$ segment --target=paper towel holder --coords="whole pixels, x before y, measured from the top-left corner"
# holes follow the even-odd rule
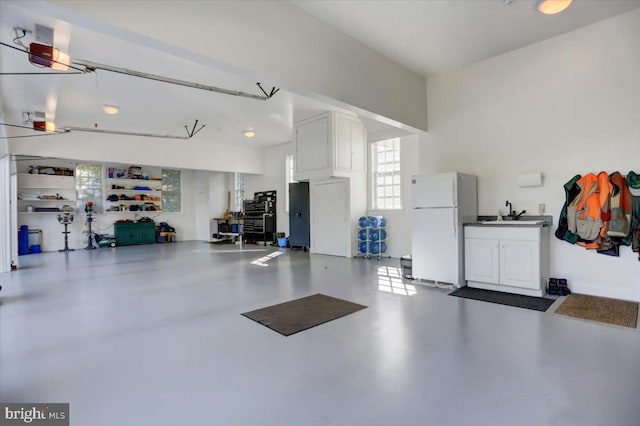
[[[542,187],[543,185],[544,176],[542,172],[534,172],[521,174],[517,177],[517,183],[519,187]]]

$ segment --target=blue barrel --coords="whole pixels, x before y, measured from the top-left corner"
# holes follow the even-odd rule
[[[367,239],[367,230],[365,229],[360,229],[358,233],[358,239],[364,241]]]
[[[373,241],[377,241],[379,238],[379,230],[375,229],[370,229],[369,232],[369,240]]]
[[[29,254],[29,234],[27,225],[23,225],[19,228],[18,251],[18,255],[25,255]]]
[[[380,253],[386,253],[387,249],[387,244],[384,242],[380,242]]]
[[[358,223],[360,227],[364,227],[368,226],[368,218],[367,216],[363,216],[359,218]]]
[[[380,229],[379,232],[379,239],[382,240],[386,240],[387,236],[386,230],[382,229]]]
[[[360,253],[366,253],[367,251],[367,243],[364,241],[359,243],[358,248]]]
[[[382,216],[369,216],[368,219],[368,226],[372,227],[376,227],[385,226],[386,224],[386,219]]]
[[[379,252],[380,247],[380,243],[370,243],[369,246],[369,252],[372,254],[378,254]]]

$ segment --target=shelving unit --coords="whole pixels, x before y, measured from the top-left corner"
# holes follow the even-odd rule
[[[64,205],[69,205],[75,209],[76,199],[75,177],[69,176],[39,174],[19,173],[18,176],[17,196],[18,214],[23,215],[57,214],[61,212]],[[63,198],[55,199],[49,199],[35,198],[33,197],[58,196]],[[36,211],[40,209],[48,209],[43,211]],[[31,205],[32,211],[27,210]]]
[[[370,217],[365,216],[360,219],[355,231],[355,238],[357,250],[357,255],[366,258],[370,258],[375,257],[379,260],[388,251],[387,241],[387,237],[386,222],[383,217],[384,225],[376,226],[370,226]],[[362,227],[363,219],[365,219],[366,225]]]
[[[137,212],[141,211],[146,212],[151,211],[162,212],[162,188],[162,181],[158,179],[106,178],[106,189],[105,193],[106,209],[106,213],[118,213]],[[139,196],[146,199],[134,200],[136,199],[128,199],[108,200],[111,195],[123,196],[129,198],[133,198]],[[129,210],[132,205],[138,206],[138,210]],[[141,189],[141,187],[146,187],[149,189]],[[154,208],[149,209],[150,205]]]
[[[231,217],[228,218],[213,218],[212,220],[216,221],[216,233],[218,237],[223,236],[230,236],[236,238],[241,242],[244,229],[244,217],[237,218]],[[235,226],[235,232],[234,229],[234,224]]]

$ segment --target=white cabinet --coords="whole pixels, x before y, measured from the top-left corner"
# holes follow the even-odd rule
[[[355,117],[336,112],[327,112],[295,124],[296,166],[294,177],[297,180],[321,179],[333,177],[347,177],[364,174],[366,167],[366,135],[364,125]]]
[[[465,277],[468,286],[535,296],[542,296],[545,290],[545,286],[549,273],[549,228],[545,226],[479,226],[467,225],[465,229]]]

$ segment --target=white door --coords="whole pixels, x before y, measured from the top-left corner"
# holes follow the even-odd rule
[[[339,181],[334,183],[311,184],[310,193],[311,251],[315,253],[349,257],[348,248],[349,239],[351,235],[348,218],[347,181]]]
[[[500,250],[500,284],[505,285],[525,288],[540,289],[541,285],[540,281],[539,262],[539,246],[538,242],[530,241],[506,240],[502,240]]]
[[[500,277],[499,260],[500,255],[499,246],[499,241],[494,239],[465,238],[465,276],[466,280],[471,281],[499,284]]]
[[[449,208],[439,208],[437,209],[413,209],[412,226],[412,272],[414,277],[421,279],[450,283],[458,285],[462,278],[459,274],[460,264],[460,243],[458,235],[460,231],[458,226],[457,209]]]
[[[412,208],[451,207],[457,207],[457,173],[448,173],[431,176],[412,176]]]

